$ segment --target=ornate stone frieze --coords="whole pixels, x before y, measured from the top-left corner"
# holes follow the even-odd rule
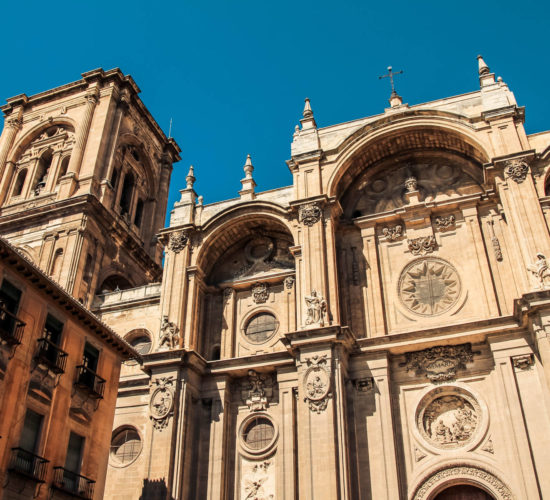
[[[387,226],[382,229],[382,233],[385,238],[389,241],[394,241],[402,237],[403,235],[403,226],[398,224],[399,225],[391,226]]]
[[[407,240],[409,251],[414,255],[423,255],[431,253],[437,249],[437,243],[435,237],[432,235],[429,236],[419,237]]]
[[[150,401],[150,417],[153,421],[153,425],[157,430],[161,430],[167,426],[169,418],[173,410],[174,398],[174,377],[159,377],[151,385],[153,386],[153,390]]]
[[[311,411],[319,414],[327,408],[328,401],[331,396],[331,379],[328,366],[327,355],[315,356],[305,359],[308,367],[304,375],[303,386],[305,395],[304,400],[308,404]]]
[[[160,339],[158,349],[159,351],[173,349],[178,347],[179,338],[179,329],[174,323],[169,321],[167,316],[163,316],[162,321],[160,332]]]
[[[527,354],[525,355],[514,356],[511,358],[513,367],[517,370],[529,370],[534,364],[534,358],[533,354]]]
[[[452,265],[441,259],[432,257],[416,260],[407,265],[401,274],[398,284],[398,294],[403,305],[413,313],[425,316],[431,316],[445,313],[451,309],[457,302],[460,296],[461,284],[458,274]]]
[[[416,376],[424,376],[433,382],[441,382],[455,379],[457,370],[466,368],[466,363],[472,363],[474,359],[474,354],[479,354],[479,352],[473,351],[470,343],[450,346],[438,346],[418,351],[409,352],[405,354],[406,360],[398,366],[406,367],[406,371],[414,371]]]
[[[271,460],[264,460],[260,462],[252,462],[248,461],[244,461],[243,474],[241,485],[241,493],[240,497],[244,500],[271,500],[275,499],[275,474],[273,469]]]
[[[177,231],[170,234],[169,242],[167,247],[176,254],[182,251],[187,245],[189,241],[189,237],[188,234],[182,231]]]
[[[365,378],[361,378],[353,380],[353,385],[358,392],[369,392],[373,390],[374,388],[374,381],[373,377],[363,377]]]
[[[310,227],[317,223],[321,219],[322,212],[321,208],[317,202],[313,202],[299,206],[299,221],[305,225]]]
[[[533,287],[537,290],[547,289],[550,288],[550,265],[544,254],[538,252],[537,257],[535,262],[527,266],[527,270],[531,273],[533,283]]]
[[[513,180],[517,183],[523,182],[526,178],[529,169],[529,165],[525,160],[521,159],[511,159],[513,160],[508,160],[505,164],[504,172],[506,177]]]
[[[270,400],[272,399],[274,383],[273,376],[269,374],[259,374],[253,370],[249,370],[247,379],[242,384],[241,396],[244,403],[248,406],[250,411],[262,411],[267,409]]]
[[[294,287],[295,279],[293,276],[289,276],[285,278],[284,283],[286,289],[291,289]]]
[[[326,319],[327,305],[326,301],[316,290],[312,290],[311,295],[305,296],[306,308],[306,325],[312,325],[325,326]]]
[[[268,289],[267,284],[263,283],[258,283],[253,286],[252,291],[252,296],[254,303],[258,304],[262,304],[266,302],[269,297],[269,293]]]
[[[451,214],[452,215],[444,216],[437,216],[434,220],[436,227],[441,231],[449,230],[455,228],[456,226],[456,220],[455,216]]]

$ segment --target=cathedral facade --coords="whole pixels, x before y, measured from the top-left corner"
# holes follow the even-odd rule
[[[63,122],[66,132],[49,133],[44,123],[19,143],[4,131],[0,154],[4,167],[0,229],[11,241],[71,287],[70,291],[143,356],[122,366],[104,499],[351,500],[537,499],[550,497],[550,388],[550,132],[526,135],[523,110],[506,84],[478,57],[480,90],[409,107],[394,91],[382,114],[319,129],[309,99],[293,136],[288,167],[294,176],[292,186],[256,193],[252,158],[247,157],[238,198],[205,205],[195,191],[192,167],[166,228],[162,229],[166,192],[171,164],[179,159],[177,145],[163,135],[136,97],[131,79],[110,71],[79,82],[83,92],[105,97],[89,125],[86,103],[75,123],[55,116],[48,126]],[[48,137],[75,132],[70,160],[59,180],[38,174],[19,188],[18,173],[28,164],[24,152],[43,129]],[[92,211],[85,220],[114,233],[76,231],[73,245],[65,220],[41,217],[41,230],[32,230],[15,205],[40,200],[50,192],[76,214]],[[61,255],[80,255],[73,267],[55,263],[59,240],[68,242]],[[90,194],[79,209],[71,199],[88,188]],[[88,125],[83,152],[77,149],[84,122]],[[93,132],[104,115],[109,125]],[[49,248],[54,219],[59,229]],[[45,194],[34,181],[44,179]]]

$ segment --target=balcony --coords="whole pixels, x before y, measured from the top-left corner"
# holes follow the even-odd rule
[[[8,471],[16,473],[24,476],[39,483],[44,483],[47,464],[49,461],[43,458],[21,448],[12,448],[12,451]]]
[[[79,365],[77,368],[77,376],[75,384],[77,387],[88,393],[91,398],[96,399],[103,399],[105,384],[106,381],[85,365]]]
[[[26,324],[5,308],[0,301],[0,339],[10,346],[20,345],[25,325]]]
[[[70,471],[62,467],[54,467],[54,472],[53,487],[77,498],[87,499],[89,500],[93,499],[95,481],[83,476]]]
[[[36,360],[39,364],[43,364],[47,366],[49,370],[56,374],[62,374],[65,370],[66,360],[68,355],[55,344],[47,338],[47,331],[45,331],[45,336],[38,340],[38,350],[35,357]]]

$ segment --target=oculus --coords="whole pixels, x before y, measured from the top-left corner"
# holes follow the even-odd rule
[[[252,453],[257,454],[267,451],[273,444],[277,436],[275,427],[271,419],[264,414],[260,414],[249,419],[244,422],[241,428],[241,441],[246,450]]]
[[[138,432],[134,427],[125,427],[114,432],[112,437],[110,450],[111,460],[111,464],[117,466],[127,466],[136,460],[140,453],[142,448],[142,442]]]
[[[401,274],[398,287],[398,294],[403,305],[412,312],[420,315],[429,316],[445,313],[454,306],[460,295],[461,286],[458,274],[452,265],[439,258],[426,258],[414,261],[407,265]]]
[[[275,317],[269,313],[259,313],[252,318],[248,323],[245,329],[245,336],[248,341],[252,343],[259,344],[267,341],[272,338],[276,331],[278,326],[278,323]]]

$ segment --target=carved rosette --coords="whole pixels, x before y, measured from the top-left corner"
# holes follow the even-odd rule
[[[304,375],[303,382],[303,387],[305,395],[304,400],[309,405],[310,411],[319,414],[327,408],[329,398],[332,397],[331,392],[331,379],[326,355],[319,356],[315,354],[313,357],[305,359],[308,367]]]
[[[173,377],[162,377],[156,379],[152,384],[154,388],[150,401],[150,417],[153,422],[154,429],[161,430],[167,426],[169,418],[173,410],[174,396],[174,381]]]
[[[241,397],[243,401],[248,407],[251,412],[266,410],[273,395],[273,389],[274,383],[273,376],[269,374],[259,374],[253,370],[249,370],[248,377],[242,384]]]
[[[188,234],[182,231],[177,231],[170,234],[168,246],[169,250],[177,254],[183,250],[187,245],[189,241],[189,237]]]
[[[265,283],[258,283],[253,286],[252,291],[252,296],[254,303],[259,304],[263,304],[268,300],[269,296],[268,288]]]
[[[437,245],[434,235],[420,237],[408,240],[408,247],[413,255],[423,255],[431,253],[437,249]]]
[[[389,241],[394,241],[402,237],[403,235],[403,226],[401,225],[396,225],[394,226],[388,226],[383,228],[382,231],[383,236]]]
[[[504,171],[506,178],[512,179],[517,183],[522,183],[526,178],[529,169],[529,165],[525,160],[521,159],[513,159],[507,161],[505,165]]]
[[[317,202],[302,204],[299,208],[299,222],[300,222],[309,227],[310,227],[317,223],[320,219],[322,214],[322,210]]]

